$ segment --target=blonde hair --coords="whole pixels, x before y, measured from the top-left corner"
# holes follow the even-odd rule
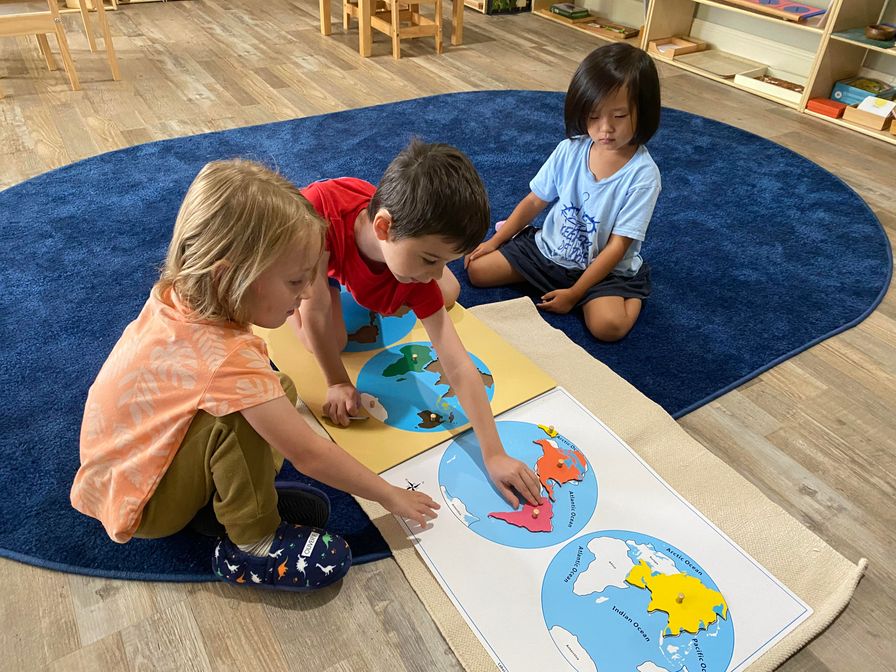
[[[192,310],[194,318],[237,322],[244,325],[249,321],[242,301],[252,282],[282,254],[289,245],[298,245],[308,252],[309,268],[314,267],[322,252],[326,224],[295,186],[282,176],[255,162],[236,159],[208,163],[200,171],[188,189],[180,208],[157,290],[160,294],[171,287],[179,299]]]

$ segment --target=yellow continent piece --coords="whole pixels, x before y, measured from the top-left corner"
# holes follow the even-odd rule
[[[668,614],[669,618],[666,635],[677,636],[683,631],[695,634],[711,625],[719,615],[723,618],[727,618],[727,604],[720,593],[705,586],[698,578],[682,573],[669,575],[661,574],[653,574],[649,566],[642,560],[627,574],[626,581],[634,587],[651,590],[651,600],[647,607],[648,612],[659,610]],[[721,607],[721,614],[716,611],[716,607]]]
[[[549,437],[554,438],[558,435],[558,431],[552,426],[547,426],[539,424],[537,426],[549,436]]]

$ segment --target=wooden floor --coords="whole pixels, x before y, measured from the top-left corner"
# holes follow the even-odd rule
[[[486,17],[467,9],[464,44],[435,57],[430,40],[411,41],[397,63],[384,36],[375,37],[373,59],[357,58],[357,32],[324,38],[318,34],[315,0],[235,0],[220,4],[197,1],[130,5],[109,14],[124,81],[112,82],[102,53],[90,55],[76,15],[64,17],[84,90],[69,92],[63,72],[47,73],[35,43],[22,38],[0,40],[0,85],[7,96],[0,103],[0,188],[91,155],[152,140],[273,121],[446,92],[510,88],[564,90],[579,59],[601,42],[534,16]],[[392,560],[357,567],[339,588],[302,598],[208,584],[155,584],[112,581],[61,574],[0,559],[0,670],[307,670],[356,672],[366,670],[458,670],[459,665]],[[783,666],[789,672],[896,670],[896,299],[892,291],[875,313],[860,325],[809,350],[681,420],[681,426],[849,559],[868,558],[871,566],[849,607],[828,630]],[[893,239],[896,235],[896,148],[664,65],[664,104],[708,116],[762,135],[805,155],[842,178],[868,201]]]

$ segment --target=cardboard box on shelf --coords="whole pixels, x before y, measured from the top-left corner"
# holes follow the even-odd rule
[[[889,127],[892,120],[892,116],[883,116],[862,110],[854,106],[849,106],[844,109],[843,119],[863,126],[875,130],[883,130]]]

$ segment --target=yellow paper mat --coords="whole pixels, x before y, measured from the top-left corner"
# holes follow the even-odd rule
[[[322,407],[326,397],[326,385],[324,377],[313,355],[303,347],[292,324],[288,323],[276,330],[255,329],[268,344],[270,357],[281,371],[290,376],[295,383],[299,396],[335,442],[372,470],[380,473],[469,428],[467,423],[449,430],[425,431],[410,431],[385,424],[373,418],[353,422],[346,429],[333,424],[323,418]],[[508,410],[554,387],[554,380],[471,313],[456,304],[449,314],[466,349],[485,364],[492,378],[493,394],[491,405],[494,415]],[[382,349],[362,352],[345,352],[341,357],[350,377],[357,385],[359,372]],[[397,349],[411,342],[430,343],[425,330],[419,320],[409,334],[400,341],[389,346],[390,351],[395,350],[395,360],[402,358]],[[423,423],[430,409],[421,409]]]

